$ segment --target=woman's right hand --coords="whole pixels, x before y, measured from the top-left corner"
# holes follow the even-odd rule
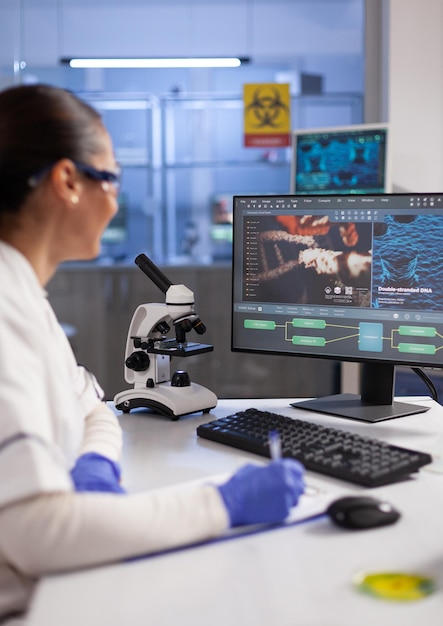
[[[296,505],[305,488],[303,477],[304,473],[304,466],[292,459],[281,459],[270,463],[264,467],[250,464],[243,467],[224,484],[218,487],[230,517],[231,526],[261,523],[274,523],[282,521],[287,517],[292,507]]]

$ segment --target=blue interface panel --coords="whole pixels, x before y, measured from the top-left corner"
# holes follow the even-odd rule
[[[391,191],[390,174],[390,165],[388,149],[388,136],[389,130],[387,125],[372,125],[368,124],[326,129],[293,131],[293,141],[290,192],[303,195],[385,193]]]

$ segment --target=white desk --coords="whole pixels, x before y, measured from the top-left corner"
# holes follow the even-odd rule
[[[443,475],[423,469],[414,479],[369,491],[371,495],[386,498],[402,512],[402,518],[393,526],[363,531],[347,531],[333,526],[326,517],[253,535],[210,543],[136,561],[47,578],[39,584],[29,619],[29,626],[147,626],[374,626],[441,626],[443,619]],[[197,425],[241,408],[255,406],[382,438],[390,442],[432,452],[443,435],[443,408],[428,399],[419,399],[432,407],[430,412],[375,424],[365,424],[291,409],[286,399],[278,400],[225,400],[209,415],[196,414],[173,422],[166,418],[135,413],[120,416],[126,442],[123,463],[126,486],[131,490],[141,490],[231,471],[248,461],[263,462],[258,457],[198,438],[195,433]],[[434,577],[439,585],[438,591],[419,602],[393,603],[375,599],[354,589],[351,579],[360,571],[397,571],[416,572]],[[337,486],[356,493],[366,490],[308,472],[308,479],[330,488]]]

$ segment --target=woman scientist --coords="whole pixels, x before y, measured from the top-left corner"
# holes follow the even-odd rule
[[[11,87],[0,94],[0,476],[0,623],[22,624],[37,579],[52,573],[103,564],[220,536],[229,526],[283,520],[303,491],[303,468],[293,460],[274,461],[265,467],[245,466],[222,485],[195,485],[128,495],[120,484],[120,454],[122,439],[117,418],[102,400],[102,392],[93,376],[78,365],[46,296],[45,287],[62,261],[92,259],[98,255],[102,232],[116,212],[119,174],[110,137],[96,111],[64,89],[41,85]]]

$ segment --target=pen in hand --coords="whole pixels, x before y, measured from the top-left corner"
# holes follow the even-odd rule
[[[270,457],[272,461],[280,460],[282,457],[282,444],[280,435],[278,431],[274,430],[269,432],[268,441],[269,445]],[[304,493],[307,495],[315,495],[319,493],[319,489],[310,485],[305,485]]]
[[[281,439],[280,435],[278,431],[273,430],[269,432],[269,436],[268,440],[269,444],[270,456],[273,461],[280,460],[282,457],[282,452]]]

